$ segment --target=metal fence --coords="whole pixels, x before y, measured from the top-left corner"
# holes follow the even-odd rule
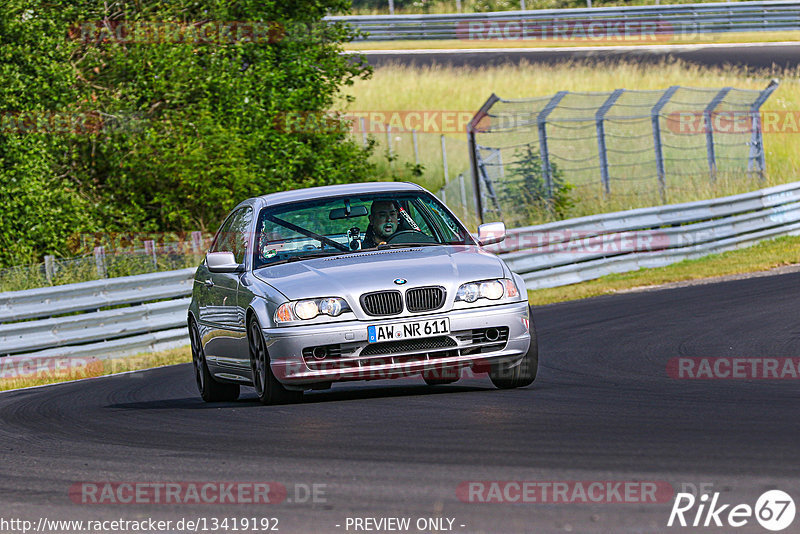
[[[47,255],[41,263],[17,266],[0,269],[0,291],[14,291],[95,280],[167,271],[195,266],[199,263],[213,236],[196,231],[188,234],[185,240],[171,241],[152,239],[148,235],[148,239],[138,239],[134,236],[118,233],[106,233],[82,236],[81,243],[75,243],[75,249],[92,252],[64,258]]]
[[[34,360],[75,356],[90,356],[100,359],[170,348],[185,345],[188,340],[186,323],[189,300],[195,268],[178,270],[19,291],[0,293],[0,357]]]
[[[800,1],[773,1],[769,2],[736,2],[648,6],[591,8],[434,15],[371,15],[326,17],[330,21],[344,21],[366,34],[360,39],[374,41],[401,40],[431,40],[454,39],[474,41],[491,40],[525,40],[560,39],[605,40],[613,39],[644,40],[691,39],[698,34],[755,31],[790,31],[800,29]]]
[[[738,180],[748,177],[763,178],[765,163],[760,108],[779,83],[773,80],[763,91],[730,88],[704,89],[673,86],[665,90],[649,91],[618,90],[604,93],[574,93],[563,91],[548,97],[511,100],[492,95],[468,126],[475,209],[479,219],[504,220],[508,226],[521,226],[548,218],[546,211],[558,208],[559,199],[567,198],[578,203],[595,203],[616,198],[632,198],[640,205],[662,204],[722,180]]]

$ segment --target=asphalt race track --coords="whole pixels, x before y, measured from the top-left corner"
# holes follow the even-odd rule
[[[445,65],[478,67],[486,67],[507,64],[516,64],[520,62],[554,64],[570,61],[588,61],[595,63],[627,61],[648,64],[657,64],[669,59],[677,59],[708,67],[723,67],[727,65],[745,66],[752,69],[793,68],[800,66],[800,43],[796,42],[781,43],[713,44],[641,46],[572,47],[554,48],[534,48],[528,49],[512,48],[457,50],[370,51],[364,52],[370,64],[377,67],[396,63],[415,66]]]
[[[257,404],[249,388],[238,402],[207,406],[198,397],[189,364],[120,376],[0,394],[0,507],[3,517],[64,519],[278,517],[280,532],[346,532],[346,518],[410,518],[453,518],[452,532],[731,532],[732,528],[666,528],[673,496],[659,503],[462,503],[456,490],[467,481],[657,481],[669,483],[677,493],[687,483],[721,493],[720,502],[753,506],[764,491],[778,488],[800,498],[800,426],[797,421],[799,395],[798,380],[679,380],[668,377],[667,362],[675,357],[800,357],[800,273],[656,291],[631,293],[542,307],[535,310],[541,349],[540,375],[532,387],[499,392],[484,378],[471,378],[450,386],[427,387],[420,378],[336,386],[331,391],[310,393],[300,405],[267,407]],[[278,504],[78,504],[69,499],[70,487],[83,482],[276,481],[287,487],[288,500]],[[303,502],[311,484],[321,484],[316,503]],[[767,532],[753,520],[735,532]],[[800,531],[799,517],[785,533]]]

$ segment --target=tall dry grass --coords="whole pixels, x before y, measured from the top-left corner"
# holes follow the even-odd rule
[[[673,85],[707,88],[729,87],[759,90],[765,88],[772,78],[778,77],[782,83],[762,108],[763,111],[800,112],[800,69],[777,72],[757,71],[735,68],[706,68],[677,61],[668,61],[656,66],[622,62],[600,66],[584,62],[571,62],[553,66],[524,63],[483,68],[441,66],[415,67],[396,65],[376,68],[372,79],[358,81],[342,94],[355,98],[351,104],[341,102],[340,109],[353,112],[374,111],[448,111],[475,113],[492,93],[508,99],[548,96],[562,90],[574,92],[609,91],[619,88],[642,90],[664,89]],[[800,124],[787,121],[778,133],[766,132],[764,136],[767,170],[765,181],[737,177],[720,179],[712,185],[702,177],[685,178],[667,198],[668,202],[690,201],[738,193],[770,185],[800,180]],[[379,145],[375,155],[380,179],[408,179],[435,191],[441,188],[445,181],[442,165],[440,132],[418,134],[418,143],[421,162],[425,169],[420,176],[414,175],[405,164],[415,162],[410,133],[394,133],[392,142],[395,160],[386,159],[386,134],[371,134]],[[575,216],[644,206],[660,202],[654,184],[653,195],[618,196],[605,199],[594,197],[577,203],[571,215]],[[470,176],[466,135],[466,133],[445,132],[448,154],[449,180],[463,172]]]

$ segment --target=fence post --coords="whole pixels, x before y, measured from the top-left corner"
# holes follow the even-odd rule
[[[463,208],[465,222],[467,218],[469,211],[467,205],[467,199],[466,195],[465,182],[463,173],[459,173],[458,177],[462,204]]]
[[[661,138],[660,118],[660,114],[662,110],[679,88],[679,86],[671,86],[665,92],[651,110],[651,120],[653,133],[655,156],[660,197],[662,204],[666,203],[665,164],[664,166],[663,150]]]
[[[94,251],[93,251],[97,273],[99,278],[107,278],[107,272],[105,258],[105,252],[103,246],[94,247]]]
[[[415,163],[418,167],[419,163],[419,159],[418,140],[417,133],[416,129],[412,129],[412,136],[414,153]]]
[[[393,152],[391,134],[391,125],[387,125],[386,128],[387,150],[388,155],[391,157]]]
[[[448,181],[449,177],[447,157],[446,144],[445,136],[440,134],[441,144],[442,155],[444,178],[444,184],[446,185]]]
[[[191,243],[193,254],[197,255],[201,253],[202,241],[202,233],[199,231],[193,231],[191,234]]]
[[[725,87],[719,91],[706,107],[704,111],[704,123],[707,145],[707,153],[709,169],[710,181],[715,183],[717,170],[713,133],[712,113],[719,105],[731,90],[731,87]]]
[[[157,270],[157,264],[156,249],[154,240],[146,240],[143,242],[145,250],[145,254],[152,256],[152,261],[154,269]]]
[[[360,117],[359,119],[359,123],[362,135],[362,143],[364,147],[366,147],[368,143],[367,137],[366,122],[364,117]]]
[[[777,79],[773,79],[767,87],[760,94],[752,105],[750,110],[751,116],[751,133],[750,150],[748,160],[748,173],[753,173],[753,167],[757,165],[760,180],[764,181],[765,161],[765,157],[763,145],[763,136],[760,112],[760,108],[773,92],[777,89],[779,82]]]
[[[568,91],[561,91],[556,94],[543,109],[539,114],[537,118],[537,123],[539,136],[540,156],[542,163],[543,176],[548,194],[548,198],[552,199],[553,195],[551,166],[549,159],[549,153],[547,141],[546,122],[549,115],[558,105],[561,101],[568,93]]]
[[[54,273],[55,269],[54,268],[54,259],[55,259],[53,255],[47,255],[44,257],[45,273],[48,284],[53,285]]]
[[[470,161],[470,167],[473,184],[473,195],[475,204],[477,223],[482,224],[484,220],[483,215],[483,205],[481,196],[480,177],[480,172],[478,158],[478,147],[475,136],[476,129],[483,119],[488,116],[488,110],[500,99],[497,95],[493,93],[469,122],[466,127],[468,140],[468,146]],[[487,127],[483,127],[482,131],[490,131],[491,124]]]
[[[601,179],[603,187],[603,192],[604,196],[610,194],[610,181],[608,171],[608,158],[606,148],[605,133],[604,124],[605,116],[610,109],[624,92],[624,89],[616,89],[609,97],[595,114],[598,147],[598,151],[600,162]]]

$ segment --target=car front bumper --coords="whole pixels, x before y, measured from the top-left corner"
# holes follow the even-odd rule
[[[289,387],[323,382],[395,378],[446,369],[470,368],[486,371],[491,364],[503,362],[513,365],[527,352],[530,344],[528,302],[522,302],[457,310],[447,312],[361,321],[350,321],[332,324],[284,327],[264,329],[273,373],[278,380]],[[448,318],[450,322],[450,335],[410,340],[405,350],[398,342],[368,344],[367,326],[422,320],[431,320]],[[327,347],[331,350],[326,358],[312,358],[309,348]],[[498,328],[500,339],[481,339],[481,334]],[[382,347],[390,347],[386,353],[381,353]],[[427,339],[432,343],[421,343]]]

